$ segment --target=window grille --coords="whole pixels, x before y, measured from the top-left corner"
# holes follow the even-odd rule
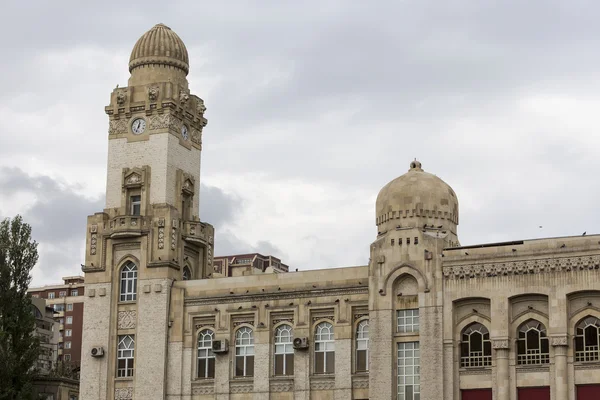
[[[117,377],[129,377],[133,376],[134,370],[134,344],[135,344],[133,335],[119,335],[118,338],[117,365]]]
[[[293,375],[294,371],[294,360],[293,337],[292,327],[288,325],[282,325],[276,328],[275,337],[274,360],[274,375]]]
[[[599,346],[600,342],[600,320],[597,318],[592,316],[588,316],[578,323],[575,330],[575,361],[577,362],[600,361],[600,356]]]
[[[404,343],[398,343],[397,358],[397,400],[420,400],[420,355],[419,342],[406,342]]]
[[[411,333],[419,331],[419,309],[408,309],[406,310],[397,310],[397,333]]]
[[[137,266],[132,262],[127,262],[123,267],[121,271],[120,282],[120,301],[136,301],[137,281]]]
[[[534,320],[530,320],[520,326],[518,331],[517,348],[517,365],[526,365],[545,364],[549,363],[549,341],[547,335],[545,326],[539,322]]]
[[[491,366],[491,343],[488,329],[480,323],[474,323],[464,329],[461,336],[461,367],[486,367]]]
[[[322,322],[316,326],[315,333],[315,347],[314,360],[315,358],[314,371],[315,374],[333,374],[335,370],[335,351],[334,332],[332,324],[326,322]]]

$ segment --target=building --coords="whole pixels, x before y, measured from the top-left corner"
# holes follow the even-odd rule
[[[272,256],[265,256],[258,253],[245,254],[226,256],[214,257],[213,264],[213,277],[227,277],[249,275],[267,273],[281,273],[289,271],[289,266],[283,264],[279,258]]]
[[[81,355],[81,348],[83,317],[84,283],[83,277],[79,276],[63,277],[63,284],[29,288],[28,292],[35,298],[44,299],[47,305],[52,308],[54,312],[53,316],[57,323],[57,329],[59,337],[58,342],[58,361],[67,362],[76,367],[80,365]]]
[[[247,262],[237,275],[235,259],[217,264],[213,258],[213,228],[199,219],[199,196],[202,131],[206,124],[204,100],[190,93],[186,77],[189,67],[186,46],[171,29],[159,23],[135,43],[129,63],[129,86],[114,89],[105,110],[109,118],[106,209],[88,217],[85,266],[85,304],[81,395],[82,399],[203,399],[235,400],[250,399],[513,400],[520,399],[587,400],[600,398],[600,236],[563,237],[461,247],[458,234],[459,206],[456,193],[442,179],[425,171],[417,160],[410,163],[408,171],[383,187],[376,200],[375,226],[368,265],[315,271],[255,274]]]
[[[46,305],[45,300],[38,298],[32,298],[32,304],[35,317],[35,336],[39,338],[40,344],[40,348],[39,357],[35,367],[41,374],[48,374],[55,366],[58,359],[58,346],[59,336],[58,325],[54,319],[54,312],[52,307]]]

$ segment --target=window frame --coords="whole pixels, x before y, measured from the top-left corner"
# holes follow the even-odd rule
[[[73,303],[69,303],[67,304],[66,305],[66,311],[73,311]]]
[[[214,340],[215,334],[214,330],[209,328],[202,328],[197,332],[196,349],[196,375],[197,379],[214,379],[215,375],[215,368],[216,358],[214,352],[213,354],[212,345]],[[204,365],[204,376],[200,376],[200,365],[201,361]],[[205,339],[209,336],[209,340]],[[204,345],[201,347],[201,343]]]
[[[593,315],[587,315],[580,319],[574,326],[574,333],[573,337],[574,349],[574,362],[596,362],[600,361],[600,318]],[[586,330],[594,327],[596,328],[596,333],[595,337],[596,341],[596,345],[587,345]],[[581,344],[582,350],[578,350],[580,340]]]
[[[420,398],[420,342],[418,341],[410,341],[406,342],[396,342],[396,395],[398,399],[413,400]],[[406,390],[402,395],[400,394],[401,388],[405,388],[410,384],[413,389],[411,397],[410,398],[406,396]],[[401,363],[401,351],[403,355],[407,352],[412,352],[412,357],[403,357]],[[412,367],[412,371],[409,375],[406,370]],[[407,380],[412,380],[412,382],[407,382]],[[415,393],[419,395],[415,397]]]
[[[71,349],[72,347],[72,342],[70,341],[65,341],[64,344],[64,348],[67,349]]]
[[[136,191],[129,194],[129,207],[130,215],[133,216],[141,216],[141,203],[142,205],[141,193],[140,193]],[[138,211],[136,214],[136,206]],[[133,199],[136,198],[135,200]]]
[[[117,378],[130,378],[134,376],[135,370],[135,335],[119,335],[117,338],[117,363],[116,368]],[[119,363],[120,359],[124,361],[124,368],[119,368]],[[127,344],[126,339],[131,339]],[[123,347],[120,346],[123,344]]]
[[[254,359],[255,355],[254,336],[254,328],[248,325],[242,325],[235,330],[234,334],[235,352],[233,366],[234,370],[233,376],[237,378],[247,377],[248,378],[254,376]],[[238,364],[241,359],[242,365],[242,374],[238,376]],[[249,333],[248,337],[242,336],[247,333]],[[240,352],[244,354],[238,354],[238,348]],[[248,343],[244,343],[247,339]],[[248,369],[252,371],[249,373]]]
[[[293,332],[293,328],[290,324],[284,323],[275,327],[274,333],[273,350],[273,376],[294,376],[294,352],[293,343],[294,337]],[[279,364],[277,360],[280,358],[283,364],[281,369],[283,373],[277,373]],[[287,331],[288,335],[282,335],[283,331]],[[282,341],[285,339],[290,339],[287,341]]]
[[[47,297],[47,299],[55,299],[55,296],[56,294],[53,290],[52,292],[48,292]]]
[[[119,302],[133,302],[137,301],[137,288],[138,268],[136,263],[130,260],[125,262],[122,266],[120,270],[119,277]]]
[[[71,292],[71,296],[76,296],[80,295],[78,293],[78,289],[72,289]]]
[[[418,334],[420,330],[420,315],[419,308],[412,308],[408,309],[396,309],[396,333],[403,334]],[[401,320],[405,321],[401,324]]]
[[[460,332],[459,358],[460,368],[488,368],[492,366],[492,354],[491,347],[492,347],[489,330],[485,325],[479,322],[472,322],[464,327]],[[471,339],[475,333],[481,335],[481,352],[471,350],[472,344]],[[467,351],[465,356],[463,344],[467,344]],[[468,335],[468,341],[464,340],[464,335]],[[466,332],[471,329],[471,332]]]
[[[66,329],[65,332],[65,337],[72,337],[72,329]]]
[[[328,320],[321,320],[316,323],[313,332],[314,332],[313,371],[314,375],[330,375],[335,374],[335,329],[332,322]],[[323,354],[322,372],[318,370],[318,354]],[[332,358],[332,371],[328,370],[327,366],[329,358]],[[323,350],[319,350],[319,345],[323,345],[325,349]],[[327,326],[328,333],[322,333]]]
[[[550,360],[550,344],[545,325],[536,319],[530,319],[519,325],[517,330],[516,349],[517,356],[516,361],[516,365],[538,365],[549,364]],[[537,339],[538,348],[529,349],[529,343],[528,336],[530,331],[537,331],[538,338]],[[547,352],[542,352],[544,345],[544,341]]]
[[[192,278],[191,268],[187,265],[185,265],[182,271],[182,280],[187,281],[187,280],[191,280]],[[187,277],[185,276],[187,275]],[[187,274],[186,273],[187,271]]]
[[[369,327],[369,318],[365,318],[358,321],[356,325],[355,334],[355,363],[354,361],[355,372],[360,373],[369,373],[369,352],[370,348]],[[359,352],[365,352],[365,369],[359,369],[358,360],[359,362]],[[365,332],[364,328],[366,322],[366,338],[365,336]],[[361,343],[366,343],[365,345],[361,345]]]
[[[72,325],[73,323],[73,316],[67,316],[66,319],[66,325]]]

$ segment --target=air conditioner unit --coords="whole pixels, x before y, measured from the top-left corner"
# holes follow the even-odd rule
[[[227,353],[228,351],[228,342],[225,338],[221,340],[213,340],[212,347],[213,352],[216,353]]]
[[[101,347],[93,347],[91,350],[91,356],[94,357],[100,357],[104,356],[104,349]]]
[[[304,337],[298,337],[293,340],[293,347],[296,349],[308,349],[309,345],[309,343],[308,338]]]

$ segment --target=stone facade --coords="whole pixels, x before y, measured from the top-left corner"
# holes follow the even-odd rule
[[[131,56],[129,88],[116,89],[106,110],[109,116],[109,153],[106,210],[89,217],[85,270],[86,293],[82,369],[82,399],[215,399],[224,400],[261,399],[399,399],[403,400],[482,399],[512,400],[532,387],[554,400],[574,400],[579,389],[600,390],[600,356],[597,343],[600,326],[600,236],[568,237],[460,247],[457,229],[459,221],[458,199],[451,187],[413,160],[408,172],[384,186],[376,201],[377,234],[370,248],[370,260],[367,266],[300,272],[246,266],[236,273],[220,261],[216,272],[212,262],[213,227],[200,221],[198,196],[202,128],[206,125],[204,102],[187,90],[188,55],[180,39],[165,25],[157,25],[139,40]],[[139,117],[146,121],[146,130],[140,129]]]

